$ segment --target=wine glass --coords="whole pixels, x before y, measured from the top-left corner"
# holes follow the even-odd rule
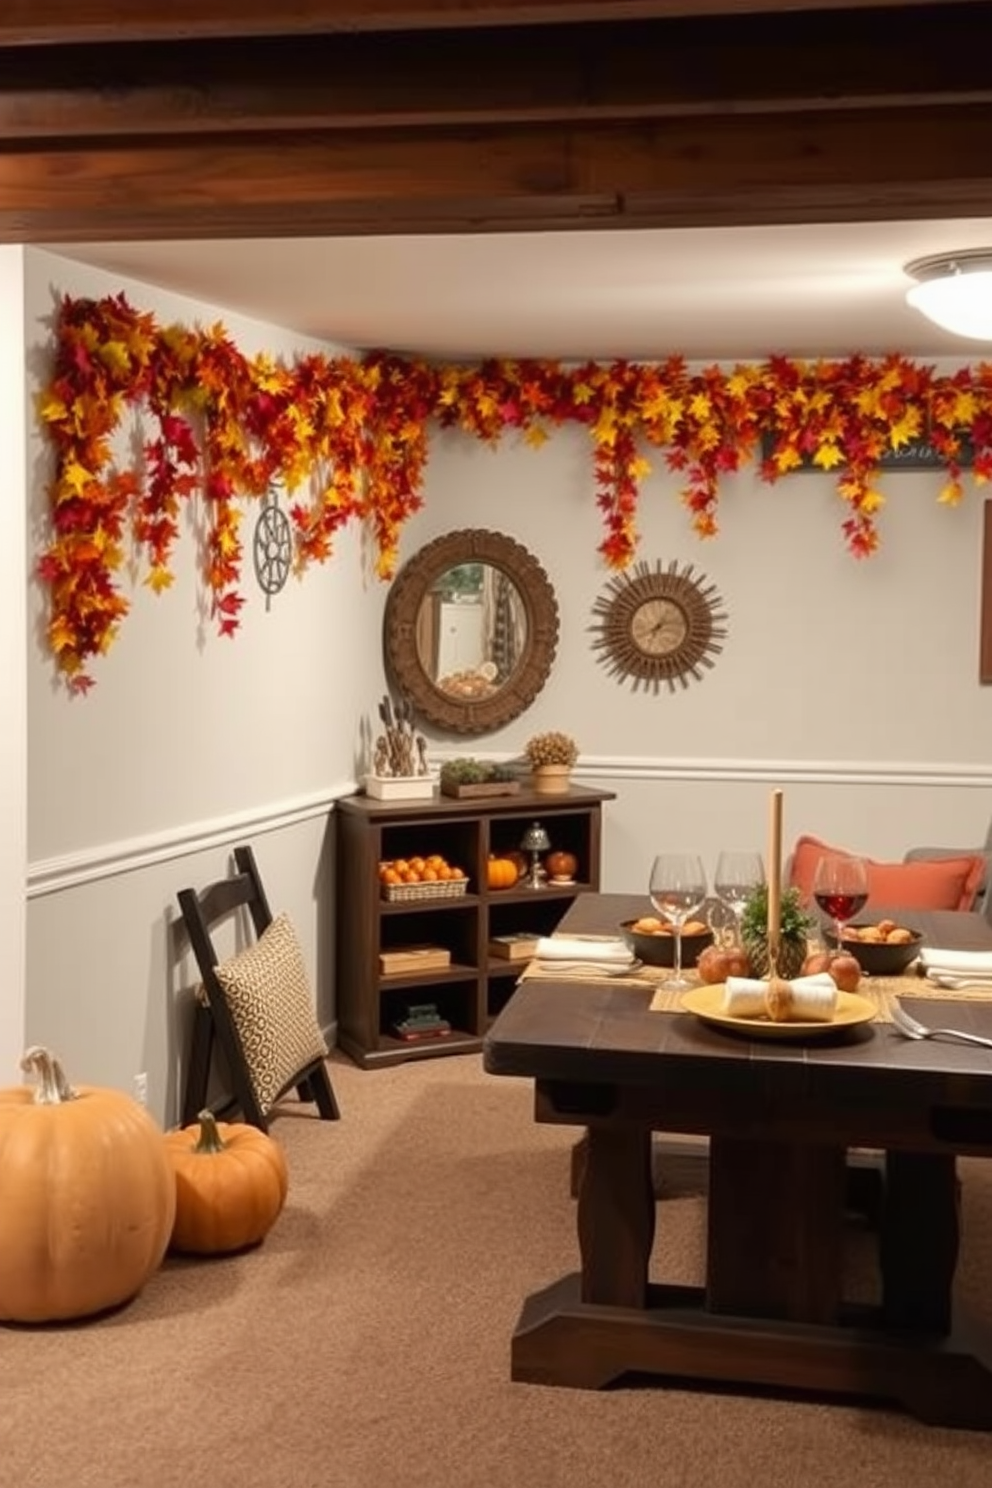
[[[725,850],[720,852],[714,877],[714,893],[733,915],[735,926],[735,944],[741,946],[741,922],[743,911],[752,892],[765,881],[763,861],[759,852]]]
[[[677,853],[661,853],[654,858],[649,879],[649,898],[657,911],[674,929],[673,975],[661,985],[666,989],[686,988],[694,984],[682,976],[682,928],[688,918],[700,908],[707,895],[707,880],[701,859],[697,855]]]
[[[862,858],[828,853],[818,860],[813,882],[813,898],[821,911],[834,920],[838,948],[842,948],[846,924],[863,909],[868,899],[868,870],[866,861]]]

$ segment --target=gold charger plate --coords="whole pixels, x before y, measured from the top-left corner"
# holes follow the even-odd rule
[[[694,1014],[704,1021],[715,1026],[756,1037],[772,1039],[799,1039],[832,1034],[836,1030],[872,1021],[877,1010],[869,1000],[857,994],[839,991],[835,1015],[831,1021],[792,1021],[774,1022],[767,1018],[745,1018],[727,1015],[722,1008],[726,984],[711,984],[694,988],[683,994],[680,1000],[683,1009]]]

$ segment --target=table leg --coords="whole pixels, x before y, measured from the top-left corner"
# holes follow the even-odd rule
[[[646,1304],[649,1261],[654,1238],[655,1210],[649,1131],[635,1128],[592,1128],[588,1131],[584,1167],[578,1201],[578,1234],[582,1265],[581,1299],[585,1302],[644,1308]]]
[[[827,1324],[837,1320],[841,1301],[843,1227],[846,1193],[846,1149],[721,1137],[711,1139],[707,1256],[707,1309],[714,1312]]]

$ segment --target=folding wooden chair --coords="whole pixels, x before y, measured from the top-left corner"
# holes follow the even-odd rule
[[[177,895],[182,915],[203,984],[204,997],[197,1001],[182,1117],[183,1125],[191,1124],[208,1103],[208,1089],[214,1050],[219,1047],[227,1064],[233,1092],[211,1103],[216,1115],[223,1116],[239,1109],[247,1122],[267,1131],[268,1117],[259,1100],[248,1058],[216,969],[221,965],[210,934],[221,920],[246,907],[256,935],[260,939],[273,920],[251,846],[239,846],[233,851],[237,873],[199,890],[184,888]],[[339,1120],[340,1112],[325,1061],[322,1057],[312,1058],[284,1084],[276,1099],[295,1087],[301,1100],[315,1102],[321,1119]]]

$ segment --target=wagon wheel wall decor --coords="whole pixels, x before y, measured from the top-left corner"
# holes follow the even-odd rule
[[[726,636],[726,614],[716,587],[690,564],[681,569],[675,560],[664,567],[659,559],[653,568],[645,560],[612,579],[594,604],[593,645],[598,660],[616,677],[632,679],[633,687],[657,692],[664,683],[672,693],[678,684],[686,689],[692,679],[701,680],[705,669],[712,668]]]
[[[266,609],[270,607],[271,597],[282,590],[287,580],[291,562],[291,530],[289,520],[278,505],[276,494],[271,492],[256,521],[253,540],[253,555],[256,578],[266,597]]]

